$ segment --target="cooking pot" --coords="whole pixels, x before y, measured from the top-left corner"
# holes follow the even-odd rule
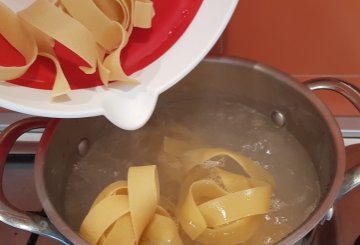
[[[203,61],[187,76],[178,84],[160,96],[158,106],[181,100],[206,97],[221,98],[230,96],[238,102],[245,104],[271,118],[278,127],[284,127],[296,137],[306,150],[310,157],[318,174],[321,192],[321,199],[319,204],[312,213],[301,225],[277,244],[294,244],[298,242],[309,242],[303,238],[309,238],[312,230],[325,219],[331,218],[332,206],[336,200],[360,184],[360,165],[345,174],[345,151],[342,137],[336,121],[329,111],[311,90],[328,89],[341,93],[360,109],[360,94],[357,89],[343,81],[337,79],[323,78],[310,81],[305,85],[300,83],[293,78],[277,70],[262,64],[242,59],[218,58],[208,58]],[[12,226],[56,239],[64,244],[87,244],[84,240],[80,237],[64,215],[64,193],[69,174],[74,170],[74,163],[86,156],[87,151],[95,142],[101,138],[101,132],[105,128],[115,131],[122,130],[111,124],[103,117],[94,117],[77,119],[59,119],[31,118],[20,121],[10,126],[0,135],[0,159],[1,165],[0,176],[2,176],[6,157],[11,147],[19,136],[25,132],[35,128],[44,127],[45,130],[41,139],[35,161],[35,182],[38,195],[48,218],[21,211],[9,203],[4,195],[0,192],[0,220]],[[124,135],[128,136],[136,132],[124,131]],[[105,165],[106,160],[101,161],[101,156],[98,156],[100,163]],[[74,213],[84,213],[79,209],[75,208]],[[114,148],[122,146],[114,143]]]

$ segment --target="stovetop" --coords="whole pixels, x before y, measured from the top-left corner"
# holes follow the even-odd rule
[[[4,192],[10,202],[22,210],[31,211],[42,212],[42,208],[36,194],[33,176],[33,166],[34,154],[37,148],[38,142],[41,137],[42,130],[34,130],[23,135],[16,144],[9,155],[3,180]],[[360,234],[360,187],[357,190],[353,191],[335,205],[335,214],[333,220],[318,228],[317,238],[315,244],[320,245],[326,244],[327,245],[352,245]],[[344,138],[344,142],[347,146],[347,152],[351,152],[351,156],[348,160],[348,168],[360,162],[360,145],[355,145],[360,143],[360,117],[338,117],[337,120],[340,126]],[[39,236],[10,227],[0,222],[0,245],[55,245],[59,243],[48,238]],[[0,131],[13,122],[29,116],[17,113],[9,112],[3,112],[0,121]],[[356,245],[360,245],[359,241]]]

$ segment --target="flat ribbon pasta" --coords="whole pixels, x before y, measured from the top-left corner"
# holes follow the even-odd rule
[[[36,43],[34,37],[27,31],[25,27],[15,13],[12,12],[5,4],[0,2],[0,32],[9,43],[22,54],[25,60],[25,65],[16,67],[10,67],[0,66],[0,80],[11,80],[19,77],[23,75],[36,59],[38,51]]]
[[[17,67],[6,67],[0,66],[0,80],[9,80],[21,77],[34,62],[38,54],[38,49],[54,62],[57,72],[53,89],[53,96],[65,94],[70,90],[70,86],[64,74],[53,50],[55,41],[60,43],[79,56],[87,65],[78,67],[86,74],[92,74],[99,70],[99,78],[105,86],[111,81],[138,82],[126,75],[121,66],[120,58],[121,52],[127,43],[134,27],[150,28],[152,19],[155,13],[152,1],[148,0],[61,0],[51,2],[47,0],[37,0],[27,8],[15,14],[2,3],[0,3],[0,21],[7,24],[0,25],[0,32],[10,43],[16,49],[25,57],[26,65]]]
[[[272,190],[274,183],[272,176],[264,169],[249,159],[239,154],[225,149],[215,148],[202,148],[194,150],[187,150],[186,143],[178,140],[166,138],[164,142],[164,151],[179,158],[191,182],[189,185],[184,181],[185,196],[180,199],[177,215],[182,228],[191,239],[203,244],[210,245],[225,244],[229,245],[243,243],[249,240],[259,228],[264,217],[260,216],[269,212]],[[211,178],[204,178],[195,171],[197,167],[205,166],[213,157],[227,156],[233,159],[243,170],[249,177],[224,170],[218,167],[211,167],[209,170]]]
[[[87,29],[77,21],[65,13],[47,0],[37,0],[32,5],[17,14],[25,21],[47,35],[59,42],[77,54],[95,71],[97,59],[97,51],[96,42],[89,30]]]
[[[140,14],[135,14],[134,17],[134,26],[144,28],[150,28],[151,26],[151,21],[150,21],[153,17],[155,13],[153,7],[153,2],[149,0],[139,0],[135,1],[135,13],[142,13]]]
[[[31,32],[27,27],[26,23],[22,22],[15,13],[14,13],[2,3],[0,3],[0,23],[6,23],[6,25],[0,25],[0,32],[9,42],[12,45],[24,56],[26,64],[24,66],[14,67],[4,67],[0,66],[0,80],[9,80],[17,78],[23,75],[33,63],[38,55],[48,58],[55,64],[56,71],[56,75],[53,87],[53,96],[58,96],[66,93],[71,89],[58,61],[55,56],[50,50],[51,42],[47,40],[32,34],[39,34],[36,32]]]
[[[75,1],[71,0],[62,0],[61,2],[64,7],[69,14],[78,21],[92,33],[95,39],[106,51],[110,51],[115,49],[120,46],[121,41],[123,37],[122,32],[122,28],[121,24],[108,18],[96,5],[92,0],[79,0]]]
[[[47,53],[39,53],[39,55],[47,58],[51,59],[55,65],[56,71],[56,75],[53,87],[52,93],[53,97],[54,97],[66,94],[67,92],[71,90],[67,80],[63,72],[59,62],[54,55]]]
[[[199,244],[210,245],[232,245],[246,243],[254,244],[256,235],[263,224],[264,219],[263,215],[269,212],[274,181],[271,175],[263,168],[244,156],[228,150],[219,148],[197,148],[200,140],[189,140],[190,143],[170,137],[165,137],[163,152],[172,158],[176,158],[180,161],[185,173],[179,197],[174,203],[169,203],[167,207],[175,216],[181,227],[188,237]],[[179,245],[183,244],[178,230],[178,226],[164,207],[158,205],[160,196],[157,169],[153,164],[149,166],[133,167],[129,169],[127,181],[119,181],[109,185],[98,195],[91,207],[80,228],[80,235],[91,244],[101,245],[126,244],[138,244],[142,245],[163,244]],[[246,174],[239,174],[223,169],[220,165],[206,166],[212,159],[224,156],[231,157]]]
[[[177,226],[165,209],[158,205],[160,193],[159,192],[158,179],[156,166],[150,165],[129,168],[128,177],[128,181],[120,181],[113,183],[108,186],[98,195],[81,225],[79,233],[86,240],[91,244],[111,245],[120,243],[128,245],[133,244],[138,244],[142,245],[149,244],[167,244],[182,245]]]

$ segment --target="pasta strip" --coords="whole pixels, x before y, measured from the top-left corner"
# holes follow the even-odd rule
[[[0,80],[11,80],[21,77],[33,63],[39,54],[53,60],[57,71],[53,89],[52,96],[54,97],[65,94],[71,89],[53,49],[56,41],[62,44],[80,57],[87,65],[78,67],[86,74],[94,74],[98,69],[100,79],[105,86],[111,81],[138,82],[126,75],[121,66],[120,58],[122,49],[126,46],[134,26],[149,29],[154,13],[152,1],[148,0],[64,0],[52,2],[47,0],[36,0],[32,5],[16,14],[0,2],[0,22],[5,24],[0,25],[0,33],[16,49],[24,56],[26,65],[15,67],[8,67],[0,66]]]
[[[95,39],[105,50],[110,51],[116,49],[120,44],[123,37],[122,32],[122,28],[120,24],[116,22],[109,19],[96,5],[92,0],[62,0],[61,2],[69,14],[87,28],[93,35]]]
[[[151,21],[152,19],[155,14],[153,6],[153,2],[149,0],[136,0],[135,2],[134,25],[135,27],[146,28],[150,28],[151,26]]]
[[[128,174],[129,201],[130,209],[132,220],[135,236],[139,239],[146,226],[150,221],[155,212],[157,204],[158,204],[160,195],[159,190],[158,175],[156,167],[157,166],[152,165],[148,166],[144,166],[140,168],[130,168]],[[151,193],[151,195],[146,195],[146,199],[144,200],[144,193]]]
[[[82,237],[92,244],[97,244],[104,232],[116,221],[124,215],[129,212],[129,205],[128,200],[126,196],[118,195],[114,195],[103,200],[93,207],[92,206],[91,210],[84,220],[80,228],[80,233]]]
[[[128,30],[130,25],[131,25],[131,6],[129,6],[129,3],[125,3],[124,1],[110,0],[94,0],[94,2],[103,12],[110,19],[119,23],[123,26],[125,30]]]
[[[0,34],[16,49],[22,54],[25,60],[26,65],[16,67],[14,66],[10,67],[0,66],[0,80],[11,80],[19,77],[23,75],[36,59],[38,51],[36,43],[34,37],[27,31],[19,18],[4,4],[0,2]]]
[[[175,223],[167,212],[162,208],[158,206],[157,211],[154,216],[151,222],[148,226],[146,230],[144,231],[140,245],[151,245],[156,244],[167,245],[183,245],[178,231],[178,228]]]
[[[39,53],[46,53],[53,56],[55,58],[56,58],[55,53],[53,49],[55,45],[55,40],[50,37],[45,35],[39,30],[26,22],[22,21],[22,22],[26,27],[26,28],[34,37],[35,38]]]
[[[240,244],[245,242],[249,240],[259,228],[261,224],[262,218],[261,216],[256,216],[254,217],[250,217],[238,220],[234,222],[224,226],[220,226],[215,229],[211,229],[209,228],[205,229],[203,233],[196,239],[199,243],[209,245],[218,245],[222,244],[231,245]]]
[[[18,14],[23,20],[37,28],[45,34],[53,38],[71,50],[78,55],[85,61],[86,61],[92,70],[95,71],[98,55],[96,42],[90,32],[82,25],[47,0],[37,0],[29,7],[19,12]]]
[[[272,176],[263,168],[244,156],[228,150],[219,148],[201,148],[193,150],[187,150],[190,145],[185,142],[170,138],[164,138],[164,151],[171,156],[180,159],[188,178],[184,181],[186,194],[180,199],[177,214],[181,226],[185,232],[191,239],[203,244],[209,245],[224,244],[236,244],[243,243],[249,240],[259,228],[262,222],[262,215],[269,212],[272,190],[274,183]],[[221,156],[226,156],[232,158],[245,172],[249,177],[224,170],[222,168],[206,165],[208,161],[215,157]],[[204,166],[200,172],[198,166]],[[192,183],[188,184],[189,179]]]
[[[121,241],[122,244],[127,244],[131,245],[133,244],[137,244],[137,239],[134,232],[133,228],[131,225],[131,217],[130,213],[129,213],[117,220],[108,233],[109,234],[104,234],[102,245],[112,245],[117,244]]]
[[[266,171],[249,159],[234,152],[218,148],[202,148],[191,150],[191,145],[183,141],[167,137],[164,140],[164,152],[170,156],[178,158],[186,171],[186,178],[184,182],[185,195],[180,195],[175,215],[185,233],[193,240],[203,245],[217,245],[222,244],[233,245],[248,242],[260,228],[263,221],[263,214],[269,213],[273,181],[272,176]],[[156,165],[129,168],[127,181],[118,181],[105,188],[95,200],[80,230],[80,234],[92,244],[103,245],[111,245],[116,243],[145,245],[156,244],[183,245],[176,224],[167,211],[162,207],[158,205],[160,196]],[[198,168],[211,159],[220,156],[227,156],[233,159],[245,172],[248,176],[237,174],[218,167]],[[119,207],[109,205],[113,200],[122,200],[121,208],[115,212],[112,218],[109,214]],[[85,226],[90,226],[90,221],[101,223],[94,226],[95,232]],[[99,215],[104,215],[104,218],[99,219]]]
[[[104,199],[114,195],[127,195],[127,182],[125,181],[118,181],[109,185],[104,189],[102,191],[97,197],[94,202],[93,201],[92,207],[94,206]]]
[[[138,81],[127,76],[121,67],[120,59],[119,58],[121,53],[122,47],[120,47],[106,57],[101,66],[102,68],[99,70],[101,75],[104,71],[108,72],[108,75],[105,75],[104,79],[102,82],[107,85],[108,81],[123,81],[136,83]],[[107,76],[107,81],[106,79]]]
[[[52,60],[55,65],[56,71],[56,75],[52,91],[52,96],[54,97],[66,94],[69,90],[70,92],[70,86],[63,72],[59,62],[54,55],[53,55],[46,53],[39,53],[40,56],[43,56]]]
[[[271,188],[268,184],[267,186],[263,186],[252,188],[234,193],[230,193],[226,195],[221,197],[215,198],[209,201],[198,206],[200,211],[207,223],[208,227],[215,227],[219,226],[247,217],[260,214],[264,214],[269,211],[271,195]],[[235,202],[236,206],[234,207]]]
[[[206,221],[198,207],[198,203],[201,202],[203,197],[200,195],[204,195],[208,198],[214,196],[219,196],[227,194],[217,185],[213,181],[205,180],[200,180],[193,183],[190,188],[188,194],[183,202],[180,206],[177,216],[183,229],[191,239],[195,240],[207,229],[207,225]]]
[[[151,244],[165,244],[182,245],[177,226],[170,216],[167,211],[158,205],[159,195],[158,179],[156,166],[150,164],[149,166],[133,167],[129,168],[128,175],[128,181],[118,181],[113,183],[108,186],[98,195],[81,225],[79,233],[86,240],[91,244],[103,245],[124,244],[138,244],[142,245]]]

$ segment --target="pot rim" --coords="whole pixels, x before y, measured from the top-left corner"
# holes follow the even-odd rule
[[[343,180],[345,169],[345,149],[341,133],[338,125],[334,117],[329,110],[319,98],[305,86],[300,82],[294,78],[277,69],[252,60],[228,57],[213,57],[206,58],[201,62],[212,63],[218,63],[234,65],[238,65],[251,68],[273,76],[283,82],[288,86],[294,89],[311,102],[328,125],[335,151],[336,165],[335,173],[331,180],[328,190],[319,206],[302,224],[302,225],[277,243],[277,245],[286,245],[295,243],[304,237],[317,225],[321,222],[328,210],[332,207]],[[52,119],[45,130],[41,138],[35,160],[35,184],[38,196],[43,207],[49,218],[54,224],[60,232],[75,244],[88,244],[77,233],[70,228],[58,213],[52,204],[47,194],[44,178],[45,155],[52,137],[55,132],[58,125],[63,119]]]

